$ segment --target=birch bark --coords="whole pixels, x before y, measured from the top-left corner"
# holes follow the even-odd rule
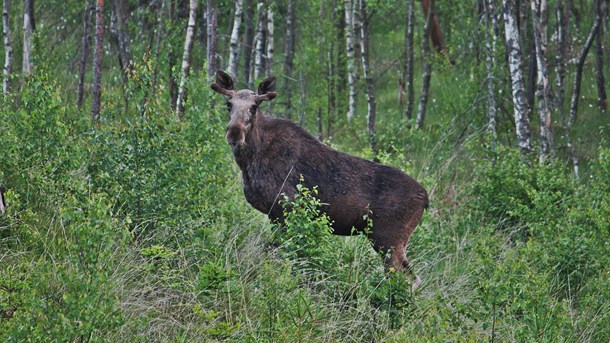
[[[235,0],[235,13],[234,18],[233,27],[230,39],[230,48],[229,57],[228,74],[235,79],[237,78],[237,71],[239,59],[239,52],[240,50],[238,44],[239,35],[239,31],[241,24],[242,15],[243,9],[243,0]]]
[[[546,56],[547,44],[547,25],[546,21],[547,9],[547,0],[532,0],[531,3],[533,27],[536,56],[537,75],[536,90],[536,96],[538,100],[538,110],[540,122],[540,139],[539,162],[544,163],[548,157],[553,155],[553,138],[551,130],[551,124],[550,85],[548,75]]]
[[[243,78],[245,83],[252,89],[251,78],[250,80],[251,72],[251,61],[253,48],[254,36],[254,9],[252,4],[252,0],[246,0],[244,6],[245,35],[245,41],[243,45],[244,67],[244,71]]]
[[[3,26],[4,46],[5,54],[5,61],[3,71],[3,95],[6,97],[10,89],[10,78],[12,66],[12,49],[11,38],[9,14],[10,14],[10,0],[3,0],[3,12],[2,16]]]
[[[529,109],[527,103],[525,85],[524,79],[521,67],[522,63],[522,55],[516,15],[516,7],[515,0],[504,0],[505,35],[508,54],[508,61],[511,80],[512,97],[514,106],[514,116],[517,142],[523,154],[529,153],[531,149],[530,140]]]
[[[32,41],[33,27],[33,20],[34,0],[25,0],[24,5],[24,11],[23,34],[23,57],[22,70],[25,76],[31,75],[33,71],[33,64],[32,55],[33,45]]]
[[[258,20],[256,34],[254,40],[255,43],[254,58],[253,57],[254,63],[253,74],[251,78],[252,82],[260,77],[264,69],[265,41],[266,15],[266,11],[264,11],[264,7],[265,3],[261,0],[257,5]]]
[[[374,93],[374,84],[370,69],[369,52],[369,19],[367,11],[366,0],[359,0],[359,14],[361,26],[360,34],[361,40],[361,54],[363,71],[366,87],[366,93],[368,109],[367,114],[367,130],[369,141],[373,154],[376,158],[378,152],[378,148],[375,135],[376,107],[376,101]]]
[[[598,95],[598,105],[602,111],[606,111],[608,101],[606,91],[604,69],[604,59],[603,57],[604,51],[602,42],[604,30],[603,24],[604,22],[604,15],[603,17],[605,11],[601,4],[606,2],[603,0],[595,0],[596,5],[595,16],[600,18],[599,20],[601,24],[597,34],[595,42],[596,58],[596,71],[595,71],[597,83]]]
[[[406,19],[405,42],[405,55],[404,76],[407,100],[405,110],[405,117],[410,121],[412,119],[414,106],[414,87],[413,83],[414,73],[413,67],[414,57],[414,52],[413,48],[414,44],[414,20],[415,22],[414,9],[415,5],[413,0],[408,0],[408,5]],[[410,129],[410,122],[408,126]]]
[[[216,74],[217,64],[217,13],[215,5],[213,0],[207,0],[207,7],[206,11],[208,20],[207,21],[207,51],[206,55],[208,66],[208,77],[211,81]]]
[[[266,51],[266,69],[267,75],[271,75],[272,71],[274,52],[274,13],[272,7],[272,3],[269,3],[267,10],[266,25],[267,23],[267,35],[266,44],[267,42]],[[272,102],[269,103],[271,106]]]
[[[347,117],[348,122],[351,122],[355,114],[356,106],[356,90],[355,59],[354,51],[355,49],[354,35],[355,37],[354,24],[354,5],[353,0],[344,0],[345,11],[346,33],[346,49],[348,81],[348,89],[349,95]]]
[[[496,52],[496,37],[494,33],[494,28],[496,27],[495,16],[496,5],[494,0],[485,0],[485,32],[486,58],[487,86],[488,90],[487,117],[487,131],[491,141],[492,149],[495,149],[497,135],[496,128],[496,120],[497,106],[495,96],[495,79],[493,71],[493,68],[496,62],[495,58]]]
[[[189,9],[189,17],[185,40],[181,71],[181,77],[176,105],[177,117],[179,120],[182,113],[184,113],[184,103],[186,100],[186,84],[190,69],[191,55],[197,14],[198,0],[190,0]]]

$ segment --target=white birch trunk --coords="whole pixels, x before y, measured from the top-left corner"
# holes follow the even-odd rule
[[[414,86],[413,82],[414,74],[414,70],[413,66],[414,62],[414,53],[413,49],[414,35],[414,20],[415,22],[414,9],[415,5],[414,0],[409,0],[407,10],[405,36],[405,56],[404,77],[407,99],[405,110],[405,117],[409,122],[406,127],[411,128],[410,120],[412,119],[414,104]]]
[[[240,50],[238,45],[239,33],[239,29],[241,25],[241,21],[243,8],[243,0],[235,0],[235,13],[234,18],[233,27],[230,39],[230,48],[229,59],[228,74],[235,79],[237,77],[237,73],[239,58],[239,52]]]
[[[514,105],[514,117],[516,129],[517,142],[523,154],[529,153],[531,149],[530,141],[529,112],[527,104],[525,85],[524,79],[521,67],[522,63],[522,55],[520,43],[518,25],[517,27],[515,0],[504,0],[504,4],[505,34],[508,53],[508,61],[511,79],[512,96]]]
[[[264,2],[262,1],[257,4],[258,19],[256,33],[254,40],[255,49],[254,52],[255,55],[253,59],[254,63],[253,74],[249,79],[253,81],[256,80],[261,76],[263,67],[264,59],[264,51],[265,47],[264,42],[264,34],[266,25],[265,22],[266,15],[264,12]]]
[[[10,77],[12,65],[12,50],[11,39],[9,14],[10,12],[10,0],[3,0],[3,12],[2,16],[3,28],[4,43],[5,57],[5,61],[3,71],[3,93],[5,97],[10,89]]]
[[[33,0],[25,0],[24,12],[23,31],[23,57],[22,70],[25,76],[31,75],[33,70],[32,51],[33,50],[32,39],[33,28],[32,26]]]
[[[355,114],[356,108],[356,86],[355,63],[355,48],[354,13],[354,5],[353,0],[344,0],[345,8],[346,34],[346,59],[347,65],[349,94],[347,118],[348,122],[351,122]]]
[[[547,38],[547,25],[546,21],[547,9],[547,0],[532,0],[531,4],[535,46],[536,50],[537,74],[536,95],[538,99],[538,108],[540,123],[540,141],[539,162],[544,163],[549,156],[553,154],[553,140],[551,128],[550,82],[549,82],[546,58]]]
[[[569,35],[568,26],[569,14],[563,0],[557,0],[557,9],[556,13],[557,19],[557,27],[556,31],[557,35],[557,50],[556,73],[557,77],[556,82],[557,87],[556,92],[556,102],[555,104],[560,116],[562,123],[565,122],[565,112],[563,108],[565,93],[565,85],[566,59],[568,51],[568,33]]]
[[[180,114],[184,112],[184,103],[186,99],[186,84],[190,69],[190,64],[196,19],[198,0],[190,0],[189,9],[189,17],[185,41],[182,63],[181,73],[181,77],[176,105],[177,117],[180,118]]]
[[[368,110],[367,115],[367,128],[370,146],[376,159],[378,149],[375,134],[376,108],[376,101],[374,93],[374,87],[373,80],[370,69],[369,52],[369,37],[368,26],[369,20],[367,16],[366,5],[366,0],[359,0],[359,11],[361,27],[360,33],[361,43],[361,51],[363,74],[365,81]]]
[[[274,15],[272,7],[272,3],[269,3],[267,14],[267,37],[266,58],[266,62],[267,74],[270,75],[272,74],[272,70],[274,53]],[[272,104],[270,101],[270,105]]]
[[[217,63],[217,20],[217,12],[213,0],[207,0],[206,8],[207,18],[207,51],[206,55],[208,66],[208,79],[212,81],[216,73]]]
[[[486,53],[486,65],[488,93],[488,101],[487,120],[488,118],[487,131],[491,140],[492,148],[495,149],[496,137],[497,137],[496,126],[496,120],[497,106],[495,96],[495,79],[493,73],[493,68],[496,62],[495,58],[496,52],[496,37],[494,33],[494,29],[496,25],[495,20],[495,0],[485,0],[485,19],[486,23],[485,27]]]

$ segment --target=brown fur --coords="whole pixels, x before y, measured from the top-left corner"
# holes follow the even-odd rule
[[[428,206],[428,198],[426,190],[412,178],[398,169],[349,155],[328,147],[296,124],[288,120],[266,116],[258,108],[259,102],[275,97],[275,78],[262,81],[257,94],[250,90],[235,90],[233,80],[219,70],[216,83],[211,86],[216,91],[227,96],[231,119],[227,128],[226,140],[232,147],[235,159],[242,172],[245,198],[253,207],[269,216],[271,220],[283,221],[283,209],[277,202],[282,193],[290,197],[294,195],[301,176],[305,186],[311,188],[317,185],[319,198],[323,204],[321,210],[331,218],[335,235],[350,235],[353,227],[357,230],[365,230],[368,218],[372,219],[372,230],[368,235],[376,251],[386,254],[392,252],[386,259],[386,265],[397,270],[406,269],[410,271],[411,267],[404,253],[410,237],[420,220],[423,212]],[[414,288],[420,283],[415,275]]]

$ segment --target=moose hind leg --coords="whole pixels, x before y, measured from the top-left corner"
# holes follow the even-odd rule
[[[405,255],[404,257],[403,255],[402,265],[413,277],[412,291],[415,291],[420,285],[422,281],[421,280],[413,270],[412,266]]]

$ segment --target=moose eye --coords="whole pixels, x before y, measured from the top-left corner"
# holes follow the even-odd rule
[[[259,106],[254,105],[250,107],[250,111],[251,115],[255,115],[257,111],[258,107]]]
[[[226,103],[226,104],[228,111],[231,111],[232,109],[232,104],[229,102]]]

